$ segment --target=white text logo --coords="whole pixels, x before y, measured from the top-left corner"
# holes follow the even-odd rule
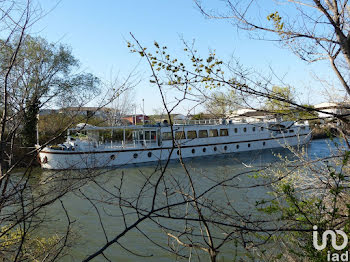
[[[326,247],[327,243],[327,236],[330,235],[331,237],[331,241],[332,247],[336,250],[342,250],[347,246],[348,242],[348,238],[347,236],[343,231],[339,230],[335,230],[335,232],[332,230],[327,230],[323,232],[322,236],[322,240],[321,245],[318,245],[318,238],[317,225],[313,226],[314,231],[313,232],[313,243],[314,247],[318,250],[322,250]],[[337,245],[336,240],[336,233],[342,236],[344,241],[343,240],[343,244],[339,245]]]
[[[327,247],[327,240],[328,234],[331,238],[331,243],[333,248],[338,251],[342,250],[347,247],[348,243],[348,237],[345,232],[344,232],[340,230],[327,230],[323,232],[322,237],[321,245],[318,244],[318,238],[317,225],[313,226],[313,245],[316,249],[321,251],[322,250]],[[349,261],[348,258],[348,250],[347,252],[341,254],[335,253],[332,254],[329,250],[327,253],[327,261]],[[343,243],[340,245],[337,244],[337,234],[343,237]]]

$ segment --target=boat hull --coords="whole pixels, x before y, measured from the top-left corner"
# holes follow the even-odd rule
[[[81,152],[79,151],[67,151],[51,150],[44,148],[39,154],[42,168],[49,169],[75,169],[98,168],[119,166],[123,166],[133,164],[160,161],[171,159],[177,159],[181,158],[197,157],[230,153],[234,153],[257,150],[303,145],[309,142],[311,138],[311,134],[305,134],[301,135],[296,135],[277,138],[253,139],[241,141],[219,142],[207,144],[198,144],[194,145],[186,144],[179,147],[175,146],[159,147],[127,148],[97,150]]]

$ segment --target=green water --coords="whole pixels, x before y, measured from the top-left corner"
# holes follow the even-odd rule
[[[123,174],[123,194],[128,197],[134,197],[148,176],[154,173],[155,163],[144,166],[134,166],[123,168],[95,171],[95,181],[87,181],[85,185],[81,187],[81,192],[77,190],[64,196],[62,200],[71,220],[74,220],[73,227],[74,239],[67,255],[60,261],[80,261],[96,251],[104,245],[106,241],[98,215],[94,207],[84,196],[88,197],[96,204],[108,238],[110,240],[123,231],[124,227],[118,202],[107,190],[114,194],[118,193],[116,188],[120,183]],[[279,159],[276,154],[293,158],[293,154],[286,150],[265,150],[236,154],[232,154],[191,159],[185,161],[198,193],[203,192],[217,181],[273,163],[278,163]],[[211,191],[208,197],[221,204],[228,202],[242,214],[252,212],[256,201],[266,197],[267,190],[264,186],[251,188],[249,186],[260,183],[248,174],[242,174],[233,179],[228,183],[231,188],[225,192],[220,188]],[[131,254],[115,243],[106,250],[105,255],[112,261],[177,261],[175,256],[152,243],[136,230],[132,230],[123,237],[121,242],[125,247],[142,256],[138,256]],[[55,233],[63,234],[67,225],[67,219],[60,203],[58,202],[46,209],[46,218],[51,220],[42,226],[41,232],[45,237]],[[67,173],[63,172],[55,173],[51,171],[44,171],[36,178],[50,187],[51,179],[55,177],[55,186],[63,185],[72,181],[81,174],[75,171]],[[166,248],[169,240],[166,234],[153,223],[145,220],[140,226],[145,234],[160,245]],[[172,161],[169,166],[165,175],[172,178],[167,183],[176,181],[184,188],[189,189],[188,181],[183,168],[178,162]],[[308,146],[308,154],[315,157],[329,154],[327,140],[314,140]],[[219,256],[220,261],[230,261],[235,254],[234,243],[223,247]],[[140,206],[149,207],[152,200],[152,191],[143,193]],[[166,223],[169,227],[181,229],[183,225],[179,222]],[[129,224],[136,219],[135,215],[131,215],[126,218]],[[203,252],[198,252],[204,261],[208,261],[207,255]],[[99,256],[92,261],[106,261],[103,257]],[[189,251],[185,250],[184,254],[189,255]],[[159,190],[165,190],[162,185]],[[160,173],[155,172],[155,177]],[[157,205],[161,205],[161,200]]]

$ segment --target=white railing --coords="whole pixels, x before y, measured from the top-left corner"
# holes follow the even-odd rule
[[[174,120],[174,124],[177,125],[216,125],[223,124],[242,123],[252,123],[267,122],[276,121],[276,119],[258,118],[246,117],[248,118],[244,118],[220,119],[213,119],[193,120]]]
[[[145,147],[151,145],[156,145],[157,143],[157,141],[153,139],[154,140],[140,140],[126,141],[108,142],[104,142],[100,141],[98,142],[98,146],[100,147],[102,146],[108,148],[120,148],[118,147],[124,148],[128,148]]]
[[[206,119],[202,120],[174,120],[174,124],[177,125],[215,125],[222,124],[224,122],[225,124],[225,120],[223,119]]]

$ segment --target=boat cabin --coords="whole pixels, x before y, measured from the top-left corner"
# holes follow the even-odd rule
[[[76,144],[79,143],[92,144],[96,146],[99,145],[99,146],[103,145],[113,147],[123,147],[150,146],[161,146],[161,135],[159,126],[141,126],[137,125],[135,126],[128,126],[106,127],[100,127],[92,126],[76,128],[72,128],[68,130],[68,141],[72,141]]]

